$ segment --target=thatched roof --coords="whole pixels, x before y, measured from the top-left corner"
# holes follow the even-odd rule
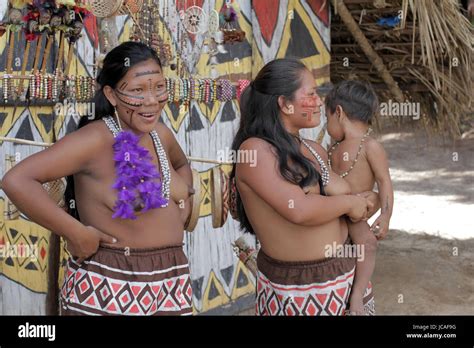
[[[461,133],[460,125],[466,121],[472,111],[473,77],[471,70],[473,55],[473,27],[461,11],[457,0],[434,1],[430,0],[333,0],[333,14],[331,26],[332,53],[331,78],[334,83],[344,79],[359,79],[369,81],[374,84],[382,101],[390,99],[399,100],[402,92],[404,99],[421,103],[422,116],[420,120],[426,128],[457,136]],[[364,47],[364,39],[356,34],[363,34],[371,47]],[[344,57],[349,59],[349,66],[343,66]],[[353,19],[351,28],[351,19],[344,15],[350,15]],[[404,122],[399,117],[396,122]],[[382,61],[376,61],[377,55]],[[395,18],[400,15],[400,19]]]

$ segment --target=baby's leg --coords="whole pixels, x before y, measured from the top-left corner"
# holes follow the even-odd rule
[[[375,261],[377,245],[377,240],[373,233],[369,230],[369,225],[364,221],[356,223],[348,222],[349,234],[352,240],[355,245],[363,245],[363,248],[359,246],[358,250],[362,251],[362,255],[358,255],[355,277],[350,296],[350,312],[360,315],[364,315],[363,304],[363,299],[364,293],[372,276],[375,266]]]

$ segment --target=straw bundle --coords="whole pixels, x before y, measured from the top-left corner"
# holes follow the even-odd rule
[[[420,103],[422,116],[420,124],[429,131],[440,131],[453,136],[459,136],[462,131],[462,125],[469,122],[469,114],[472,110],[472,78],[471,74],[473,38],[473,28],[461,11],[457,0],[434,1],[430,0],[396,0],[389,2],[375,2],[371,0],[345,0],[345,5],[372,48],[382,60],[386,69],[402,91],[406,100]],[[367,49],[360,46],[353,31],[346,25],[347,19],[343,20],[341,11],[335,11],[331,26],[332,51],[331,76],[334,83],[344,79],[357,79],[369,81],[374,85],[382,101],[399,99],[393,92],[393,88],[387,85],[387,81],[374,66],[371,59],[366,55]],[[401,18],[400,23],[392,27],[376,24],[381,18],[394,17],[399,14]],[[409,119],[394,118],[399,125]],[[344,66],[344,60],[349,61],[349,66]]]

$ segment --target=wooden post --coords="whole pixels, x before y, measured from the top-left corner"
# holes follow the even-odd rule
[[[332,0],[336,12],[344,23],[367,57],[375,67],[379,75],[387,85],[390,91],[398,102],[403,102],[405,98],[397,83],[392,76],[381,58],[374,49],[352,16],[352,15],[342,0]]]
[[[59,286],[58,281],[59,277],[60,257],[60,237],[52,232],[51,234],[49,243],[48,260],[48,267],[46,305],[46,315],[59,315]]]

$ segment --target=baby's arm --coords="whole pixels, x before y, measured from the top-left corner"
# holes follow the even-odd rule
[[[389,222],[392,214],[394,198],[392,182],[390,176],[388,162],[386,153],[382,145],[372,138],[371,140],[366,143],[366,150],[367,158],[375,177],[377,183],[381,205],[381,214],[372,225],[371,229],[375,232],[378,239],[383,239],[387,233],[389,228]]]

